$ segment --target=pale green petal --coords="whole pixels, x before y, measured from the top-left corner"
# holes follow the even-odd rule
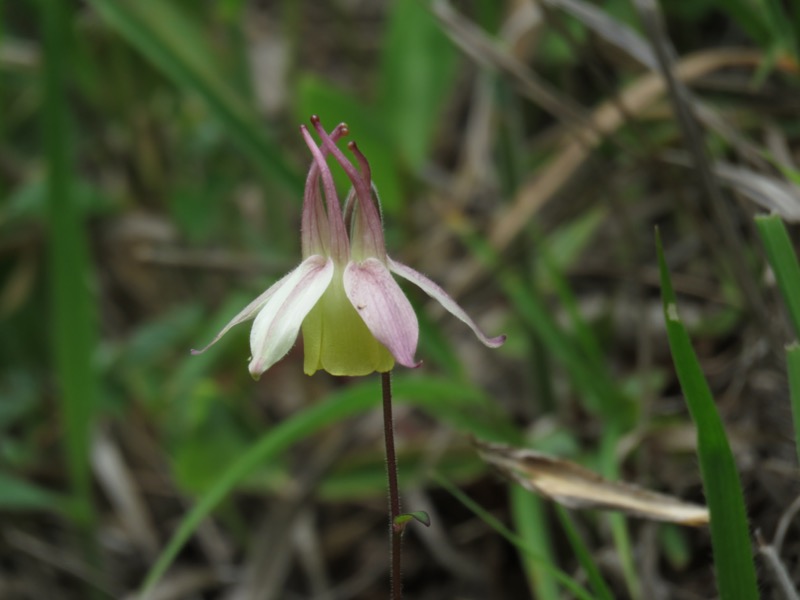
[[[376,371],[385,373],[394,367],[394,359],[391,353],[374,337],[358,314],[345,294],[341,271],[338,269],[325,293],[303,322],[302,328],[305,354],[304,371],[310,375],[321,369],[338,376],[363,376]]]

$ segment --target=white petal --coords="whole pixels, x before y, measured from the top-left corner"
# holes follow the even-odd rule
[[[199,350],[192,349],[191,354],[196,355],[201,354],[212,346],[233,327],[238,324],[253,318],[256,314],[266,303],[286,282],[292,274],[291,272],[271,286],[264,292],[248,305],[227,324],[215,337],[208,345]]]
[[[284,285],[272,295],[256,317],[251,332],[251,348],[252,356],[249,368],[252,376],[256,379],[289,351],[296,340],[302,322],[326,290],[334,274],[334,265],[332,259],[316,255],[307,259],[289,274]]]
[[[375,258],[369,258],[361,262],[349,262],[345,270],[343,279],[346,295],[374,337],[386,347],[400,364],[412,368],[419,365],[414,356],[417,346],[419,331],[418,321],[410,303],[383,263]]]
[[[490,338],[484,334],[462,308],[437,284],[418,272],[411,268],[388,258],[389,268],[392,272],[415,284],[427,294],[436,300],[450,313],[468,326],[484,345],[494,348],[501,346],[505,341],[506,335]]]

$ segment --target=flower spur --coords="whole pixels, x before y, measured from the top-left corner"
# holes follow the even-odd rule
[[[273,285],[235,316],[204,349],[191,351],[197,355],[209,348],[234,326],[255,317],[250,336],[251,354],[249,369],[255,379],[288,353],[302,328],[305,354],[304,370],[309,376],[321,368],[334,375],[356,376],[392,370],[395,362],[410,368],[418,366],[415,356],[419,333],[418,321],[410,303],[393,277],[392,273],[415,284],[471,329],[481,342],[491,348],[504,344],[505,336],[487,337],[459,305],[437,284],[416,271],[391,259],[386,253],[379,203],[368,161],[353,141],[347,145],[359,164],[357,170],[335,143],[348,133],[347,125],[341,123],[329,135],[315,115],[310,119],[322,142],[318,146],[305,126],[299,127],[313,158],[306,181],[301,229],[302,263]],[[353,184],[342,211],[332,175],[325,159],[330,153]],[[325,199],[324,204],[320,190],[320,178]]]

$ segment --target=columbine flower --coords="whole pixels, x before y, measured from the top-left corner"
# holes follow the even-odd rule
[[[302,219],[302,263],[263,293],[228,323],[209,345],[193,354],[204,352],[235,325],[255,317],[251,333],[251,356],[249,370],[256,380],[291,349],[302,326],[305,352],[304,371],[310,375],[322,368],[332,374],[353,376],[392,370],[395,361],[412,369],[420,364],[414,359],[419,333],[418,321],[410,303],[390,273],[409,280],[439,302],[446,310],[466,324],[487,347],[499,347],[506,337],[487,338],[461,307],[436,284],[416,271],[389,258],[386,253],[379,204],[367,160],[352,141],[348,145],[360,167],[358,171],[335,144],[337,140],[348,133],[347,126],[341,123],[328,135],[317,116],[310,119],[321,139],[321,145],[317,145],[304,125],[300,131],[313,156],[306,183]],[[331,172],[324,158],[329,152],[345,171],[353,186],[342,212]],[[320,177],[325,197],[325,204],[319,190]]]

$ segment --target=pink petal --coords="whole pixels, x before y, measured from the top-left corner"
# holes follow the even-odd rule
[[[431,297],[438,301],[443,308],[468,326],[484,345],[494,348],[501,346],[507,340],[505,335],[490,338],[483,333],[477,325],[457,303],[437,284],[413,269],[388,258],[389,268],[392,272],[416,285]]]
[[[341,209],[332,174],[325,160],[323,153],[313,139],[305,126],[301,125],[300,129],[307,146],[312,154],[315,162],[319,169],[326,200],[330,235],[330,250],[332,255],[343,263],[349,255],[349,242],[343,220]]]
[[[356,155],[363,172],[360,173],[344,155],[325,131],[318,118],[312,116],[312,122],[322,139],[322,147],[330,152],[345,171],[353,186],[358,200],[354,210],[363,214],[364,224],[359,242],[363,247],[364,255],[385,258],[385,245],[381,218],[375,203],[372,192],[371,173],[367,160],[352,141],[348,146]]]
[[[329,254],[329,244],[330,236],[328,220],[319,190],[319,166],[313,162],[308,174],[305,189],[301,223],[301,247],[303,256],[306,257],[315,254]]]
[[[345,269],[343,279],[346,295],[374,337],[386,347],[400,364],[413,368],[420,365],[414,358],[418,340],[419,330],[417,318],[410,303],[383,263],[375,258],[369,258],[361,262],[350,262]]]
[[[275,283],[248,305],[227,324],[208,345],[198,350],[194,349],[190,350],[193,355],[198,355],[206,351],[227,333],[232,328],[238,324],[253,318],[256,314],[267,302],[286,282],[293,273],[289,273]]]
[[[316,161],[312,159],[305,186],[301,231],[303,256],[307,257],[316,254],[329,254],[329,240],[330,236],[328,220],[319,190],[320,168]],[[330,137],[334,142],[341,138],[346,132],[345,124],[340,124],[331,132]],[[327,149],[322,148],[323,157],[328,153]]]
[[[252,356],[249,368],[252,376],[256,379],[289,351],[294,344],[303,321],[328,287],[334,273],[334,264],[332,259],[319,256],[312,256],[304,261],[293,271],[289,274],[284,285],[272,295],[256,317],[251,332],[251,348]]]

